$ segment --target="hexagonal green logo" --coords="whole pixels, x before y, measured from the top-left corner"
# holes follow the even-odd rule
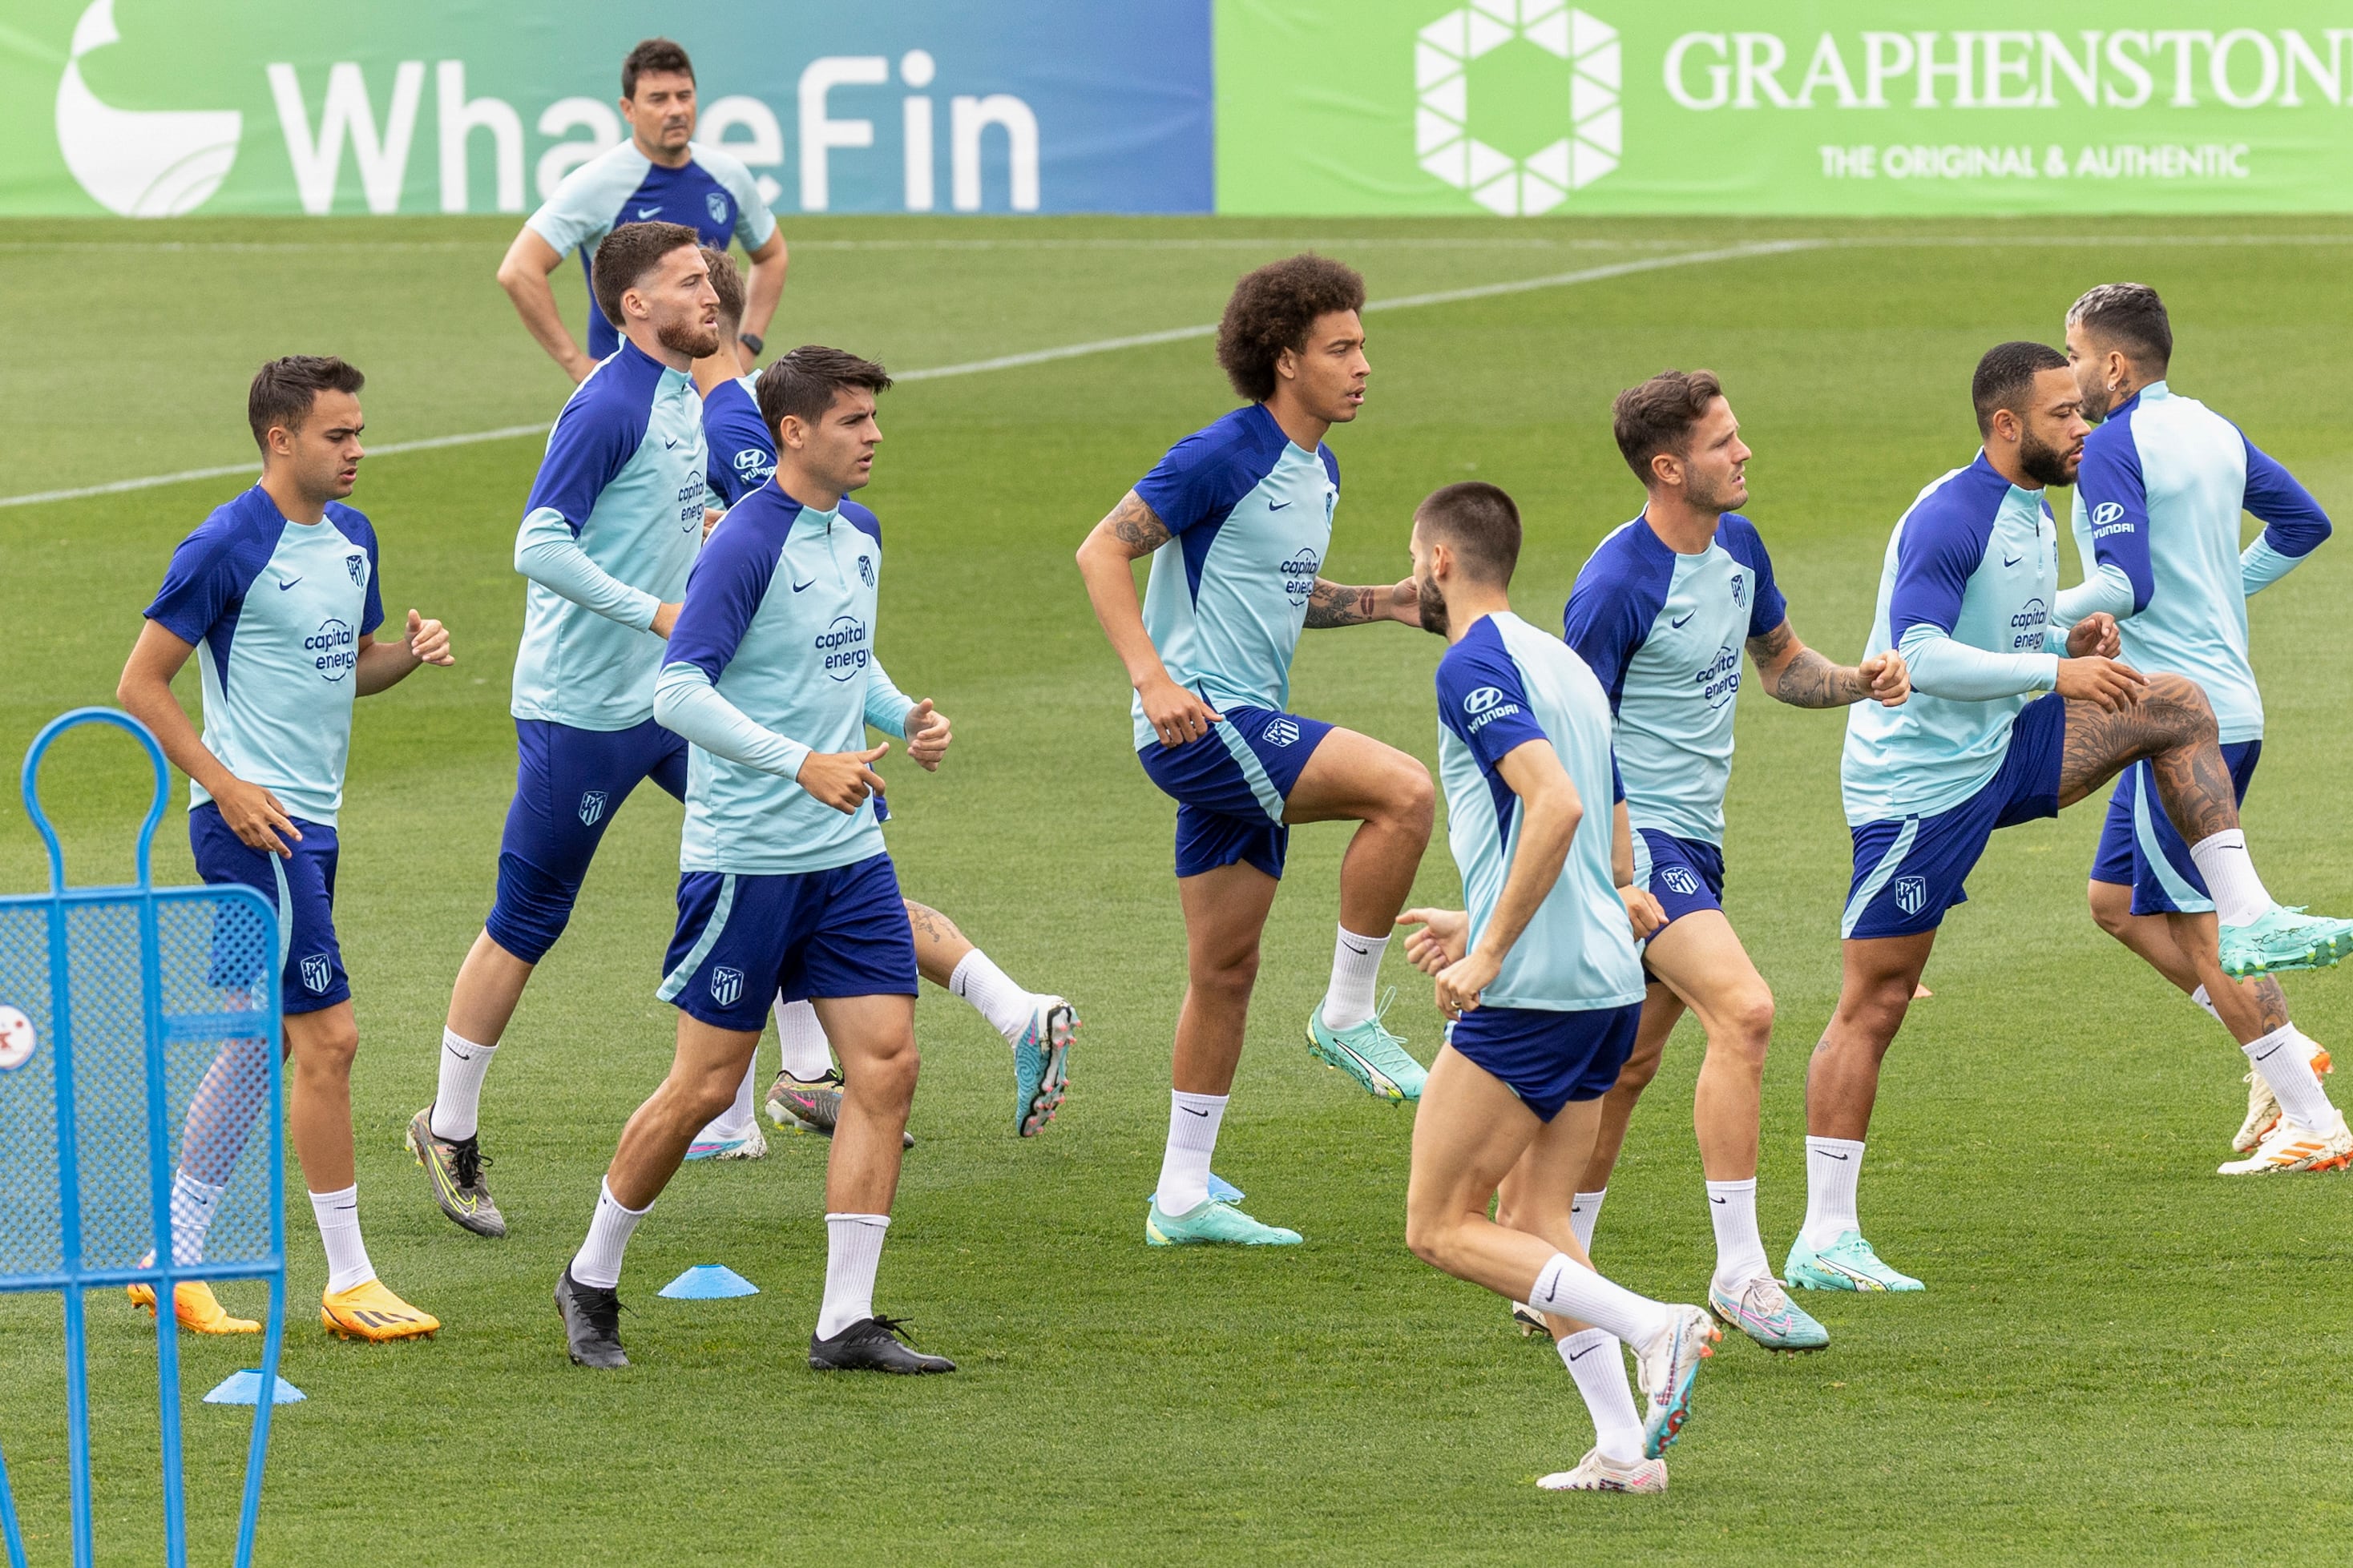
[[[1549,211],[1572,193],[1615,170],[1621,152],[1620,41],[1615,28],[1561,0],[1472,0],[1419,30],[1415,48],[1417,156],[1422,168],[1499,215],[1531,216]]]

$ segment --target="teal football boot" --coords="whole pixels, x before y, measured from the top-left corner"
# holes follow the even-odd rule
[[[1016,1135],[1025,1138],[1035,1136],[1052,1120],[1067,1093],[1067,1054],[1082,1024],[1073,1008],[1060,996],[1047,995],[1037,998],[1029,1026],[1012,1049],[1017,1079]]]
[[[1923,1283],[1885,1265],[1857,1229],[1841,1232],[1829,1247],[1817,1251],[1807,1245],[1801,1234],[1792,1246],[1784,1268],[1784,1283],[1793,1288],[1867,1292],[1923,1290]]]
[[[2302,909],[2274,905],[2251,923],[2220,927],[2220,956],[2225,973],[2236,978],[2334,966],[2353,953],[2353,921],[2306,915]]]
[[[1824,1349],[1830,1342],[1826,1328],[1789,1300],[1780,1282],[1763,1273],[1745,1282],[1736,1292],[1728,1292],[1711,1282],[1707,1300],[1708,1310],[1720,1322],[1737,1330],[1768,1351],[1806,1352]]]
[[[1229,1204],[1209,1199],[1179,1215],[1168,1215],[1159,1209],[1155,1198],[1148,1205],[1145,1238],[1149,1246],[1226,1245],[1250,1247],[1300,1246],[1303,1238],[1295,1231],[1263,1225]]]
[[[1373,1097],[1398,1103],[1419,1100],[1427,1071],[1403,1049],[1404,1042],[1386,1030],[1382,1021],[1396,994],[1393,987],[1382,999],[1375,1016],[1344,1030],[1331,1030],[1323,1022],[1321,1002],[1311,1013],[1306,1031],[1309,1055],[1352,1077]]]

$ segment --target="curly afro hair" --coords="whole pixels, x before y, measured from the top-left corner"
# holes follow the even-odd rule
[[[1239,280],[1219,323],[1216,355],[1236,393],[1255,403],[1270,400],[1277,385],[1276,363],[1283,351],[1303,352],[1315,319],[1328,313],[1362,310],[1366,298],[1363,279],[1356,270],[1337,261],[1306,252],[1252,270]]]

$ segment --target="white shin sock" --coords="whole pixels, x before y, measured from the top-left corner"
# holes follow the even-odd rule
[[[1529,1304],[1539,1311],[1582,1321],[1632,1344],[1641,1345],[1672,1321],[1671,1309],[1618,1285],[1562,1254],[1556,1254],[1540,1273],[1528,1297]]]
[[[203,1182],[181,1171],[174,1175],[170,1202],[173,1235],[172,1252],[174,1262],[185,1266],[202,1261],[206,1233],[227,1187]]]
[[[890,1217],[884,1214],[829,1213],[825,1216],[828,1233],[828,1258],[823,1299],[816,1331],[819,1339],[830,1339],[852,1323],[871,1316],[874,1283]]]
[[[1175,1217],[1207,1201],[1209,1167],[1220,1125],[1229,1097],[1172,1091],[1169,1131],[1155,1199],[1161,1212]]]
[[[1590,1255],[1593,1237],[1607,1192],[1607,1187],[1590,1192],[1578,1192],[1573,1195],[1570,1215],[1572,1228],[1579,1242]]]
[[[469,1041],[445,1026],[436,1096],[430,1117],[430,1129],[437,1138],[459,1141],[477,1135],[480,1091],[497,1047]]]
[[[364,1244],[356,1211],[356,1184],[334,1192],[309,1194],[326,1254],[329,1269],[327,1293],[340,1293],[375,1278]]]
[[[779,997],[773,1005],[782,1047],[782,1069],[797,1080],[808,1084],[823,1078],[832,1066],[829,1043],[811,1003],[805,1000],[787,1004]]]
[[[1559,1341],[1556,1347],[1585,1402],[1595,1427],[1596,1444],[1606,1457],[1623,1462],[1638,1461],[1642,1456],[1643,1431],[1619,1340],[1599,1329],[1587,1329]]]
[[[2242,830],[2234,828],[2209,836],[2190,847],[2190,854],[2214,903],[2219,921],[2223,926],[2246,925],[2272,909],[2274,902],[2253,866]]]
[[[2207,987],[2201,983],[2191,994],[2189,998],[2192,1002],[2218,1023],[2221,1022],[2219,1012],[2213,1005]]]
[[[2310,1045],[2291,1022],[2241,1047],[2257,1072],[2263,1074],[2288,1119],[2306,1130],[2321,1131],[2333,1127],[2336,1112],[2310,1063]]]
[[[1017,1045],[1029,1026],[1036,1004],[1034,995],[1014,983],[985,952],[976,947],[960,961],[952,973],[948,989],[976,1009],[1010,1045]]]
[[[1856,1205],[1859,1174],[1865,1146],[1862,1142],[1810,1136],[1805,1140],[1808,1152],[1808,1210],[1801,1237],[1808,1246],[1818,1249],[1831,1245],[1841,1232],[1860,1229]]]
[[[1718,1254],[1713,1282],[1729,1293],[1736,1293],[1748,1280],[1771,1272],[1756,1218],[1756,1181],[1754,1177],[1740,1181],[1704,1183]]]
[[[600,1184],[600,1194],[586,1237],[570,1264],[570,1274],[576,1283],[608,1289],[617,1288],[626,1248],[633,1232],[653,1205],[638,1210],[627,1209],[615,1199],[607,1183]]]
[[[1377,937],[1357,935],[1341,925],[1337,931],[1331,977],[1320,1016],[1325,1028],[1340,1031],[1367,1021],[1375,1016],[1375,996],[1379,968],[1390,938],[1387,933]]]

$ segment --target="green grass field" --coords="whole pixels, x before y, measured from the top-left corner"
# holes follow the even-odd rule
[[[446,1321],[438,1342],[372,1348],[326,1341],[310,1311],[324,1263],[296,1191],[286,1373],[311,1398],[279,1414],[260,1554],[271,1563],[1235,1561],[2144,1561],[2334,1555],[2353,1517],[2337,1437],[2353,1417],[2334,1318],[2352,1250],[2341,1176],[2221,1182],[2243,1064],[2225,1036],[2093,927],[2082,901],[2098,806],[2000,835],[1948,925],[1884,1084],[1862,1195],[1870,1234],[1925,1296],[1808,1299],[1835,1342],[1802,1363],[1730,1342],[1706,1374],[1664,1499],[1558,1498],[1528,1483],[1577,1459],[1591,1432],[1559,1363],[1508,1330],[1501,1303],[1416,1263],[1401,1244],[1409,1121],[1307,1061],[1299,1025],[1324,983],[1341,829],[1299,831],[1218,1166],[1310,1245],[1279,1256],[1146,1251],[1140,1210],[1157,1168],[1183,948],[1169,865],[1170,809],[1130,757],[1125,687],[1088,613],[1070,551],[1168,444],[1231,404],[1202,340],[912,382],[886,395],[874,505],[891,532],[880,650],[898,680],[955,716],[956,752],[936,778],[890,763],[900,875],[1029,984],[1067,992],[1088,1018],[1063,1118],[1033,1143],[1010,1136],[1005,1047],[971,1011],[934,990],[920,1004],[924,1077],[879,1300],[964,1367],[945,1380],[820,1380],[802,1360],[824,1268],[820,1143],[787,1139],[761,1164],[688,1168],[637,1237],[624,1285],[633,1372],[596,1377],[568,1366],[547,1291],[581,1233],[620,1123],[666,1068],[673,1015],[651,997],[670,920],[679,808],[649,790],[618,816],[567,938],[543,967],[491,1076],[483,1131],[512,1237],[480,1242],[440,1217],[398,1137],[430,1091],[448,985],[488,906],[514,757],[506,692],[523,600],[510,549],[539,443],[510,439],[372,458],[354,498],[380,530],[387,607],[445,617],[461,661],[360,705],[338,908],[364,1044],[355,1088],[364,1222],[382,1277]],[[910,371],[1212,322],[1237,272],[1308,244],[1354,262],[1382,300],[1790,238],[1821,244],[1372,314],[1367,409],[1332,438],[1345,486],[1327,574],[1346,582],[1401,576],[1411,505],[1471,473],[1510,489],[1529,520],[1517,605],[1550,626],[1588,550],[1640,503],[1606,427],[1613,393],[1667,364],[1716,368],[1754,445],[1753,502],[1801,636],[1842,659],[1861,648],[1888,528],[1921,486],[1973,453],[1967,376],[1993,341],[2057,335],[2063,309],[2088,284],[2130,276],[2164,290],[2179,331],[2176,386],[2226,411],[2338,510],[2353,510],[2353,458],[2333,389],[2353,344],[2352,222],[2227,220],[1942,226],[1592,222],[803,221],[774,342],[837,342]],[[549,419],[566,391],[491,282],[505,220],[217,222],[1,225],[0,490],[13,496],[242,460],[244,384],[265,355],[341,352],[367,370],[370,439],[393,444]],[[1780,999],[1759,1206],[1776,1261],[1802,1213],[1802,1068],[1833,999],[1849,852],[1836,793],[1840,722],[1749,693],[1729,806],[1730,912]],[[9,638],[0,757],[66,707],[107,700],[171,547],[242,479],[0,509]],[[2347,705],[2336,679],[2305,679],[2353,586],[2341,542],[2254,605],[2270,718],[2265,766],[2245,818],[2275,892],[2336,913],[2353,908],[2353,844],[2338,825]],[[1713,1259],[1688,1113],[1700,1040],[1687,1024],[1636,1124],[1596,1247],[1605,1269],[1650,1294],[1695,1300]],[[108,1298],[92,1301],[100,1538],[108,1562],[158,1556],[151,1330]],[[61,1363],[54,1298],[0,1300],[0,1434],[38,1562],[66,1561]],[[1435,761],[1434,637],[1388,626],[1305,637],[1296,702]],[[81,880],[119,879],[142,797],[127,747],[97,740],[61,748],[49,784]],[[197,1405],[187,1414],[198,1551],[225,1559],[246,1415]],[[2303,1026],[2338,1046],[2353,1025],[2353,980],[2290,979]],[[712,1259],[752,1277],[755,1299],[676,1304],[653,1294],[681,1267]],[[13,798],[0,804],[0,889],[39,886],[38,845]],[[1426,1060],[1440,1033],[1428,984],[1397,963],[1397,1022]],[[185,1342],[190,1397],[254,1354],[252,1342]],[[160,841],[160,875],[191,878],[179,800]],[[1422,898],[1460,897],[1440,837],[1421,868]]]

